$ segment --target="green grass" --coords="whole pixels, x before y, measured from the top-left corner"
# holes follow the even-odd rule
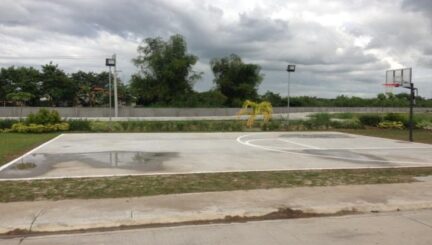
[[[36,134],[31,134],[9,133],[0,133],[0,166],[30,150],[31,149],[53,138],[58,135],[58,133]]]
[[[397,129],[388,129],[370,128],[365,129],[342,129],[337,131],[355,134],[385,138],[398,140],[402,140],[407,141],[408,139],[408,133],[409,133],[407,129],[403,130]],[[432,131],[422,130],[414,130],[413,133],[414,142],[432,144]]]
[[[108,177],[102,178],[62,179],[23,181],[0,181],[0,202],[28,201],[39,200],[86,199],[133,197],[180,193],[223,191],[258,189],[269,188],[284,188],[304,186],[329,186],[340,185],[363,184],[405,183],[417,181],[413,177],[432,175],[432,168],[411,168],[407,169],[378,169],[356,170],[332,170],[298,171],[258,172],[230,173],[193,174],[148,176]]]
[[[380,113],[376,113],[370,112],[372,113],[330,113],[330,116],[333,118],[344,119],[352,119],[356,117],[358,118],[359,117],[363,115],[369,115],[373,114],[374,115],[378,115],[383,117],[390,113],[384,113],[378,112]],[[414,113],[414,116],[415,120],[419,121],[422,120],[432,120],[432,113],[428,112],[423,112],[421,113]],[[403,115],[407,117],[408,117],[409,114],[407,113],[395,113],[398,114]]]

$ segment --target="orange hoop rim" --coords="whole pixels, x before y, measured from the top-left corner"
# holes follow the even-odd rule
[[[398,83],[385,83],[384,86],[391,87],[399,87],[402,86]]]

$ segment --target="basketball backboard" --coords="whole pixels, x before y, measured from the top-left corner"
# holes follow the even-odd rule
[[[406,87],[404,88],[409,88],[411,87],[412,79],[412,68],[404,68],[400,69],[386,70],[386,84],[393,84],[399,86]]]

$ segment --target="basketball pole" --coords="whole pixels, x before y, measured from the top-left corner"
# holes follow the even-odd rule
[[[413,118],[413,114],[414,100],[415,92],[414,94],[415,87],[414,89],[414,85],[411,81],[410,86],[410,103],[409,120],[409,141],[412,142],[413,142],[413,125],[414,127]]]
[[[413,142],[413,138],[414,120],[413,122],[414,110],[416,91],[418,95],[418,89],[414,87],[414,83],[412,81],[412,68],[400,68],[402,69],[398,69],[388,70],[386,72],[386,86],[402,87],[410,90],[409,97],[409,121],[408,123],[409,137],[408,137],[410,142]],[[409,72],[407,79],[406,80],[404,74],[405,70]],[[390,77],[389,75],[390,72]]]

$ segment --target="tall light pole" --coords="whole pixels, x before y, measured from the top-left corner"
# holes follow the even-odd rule
[[[116,119],[118,116],[118,101],[117,84],[117,77],[116,60],[116,54],[114,54],[112,58],[113,58],[115,62],[114,69],[114,105],[115,109],[114,114]]]
[[[112,70],[111,72],[111,66],[109,66],[109,119],[111,122],[112,118],[112,89],[111,74]]]
[[[110,67],[109,68],[109,93],[110,113],[110,120],[111,118],[112,112],[111,91],[111,67],[114,67],[114,115],[117,119],[118,115],[118,111],[117,86],[116,64],[116,56],[115,54],[111,57],[113,58],[107,58],[106,61],[106,66]]]
[[[290,74],[293,72],[295,72],[295,65],[290,64],[287,66],[288,78],[287,95],[287,127],[289,127],[289,123],[290,105]]]

